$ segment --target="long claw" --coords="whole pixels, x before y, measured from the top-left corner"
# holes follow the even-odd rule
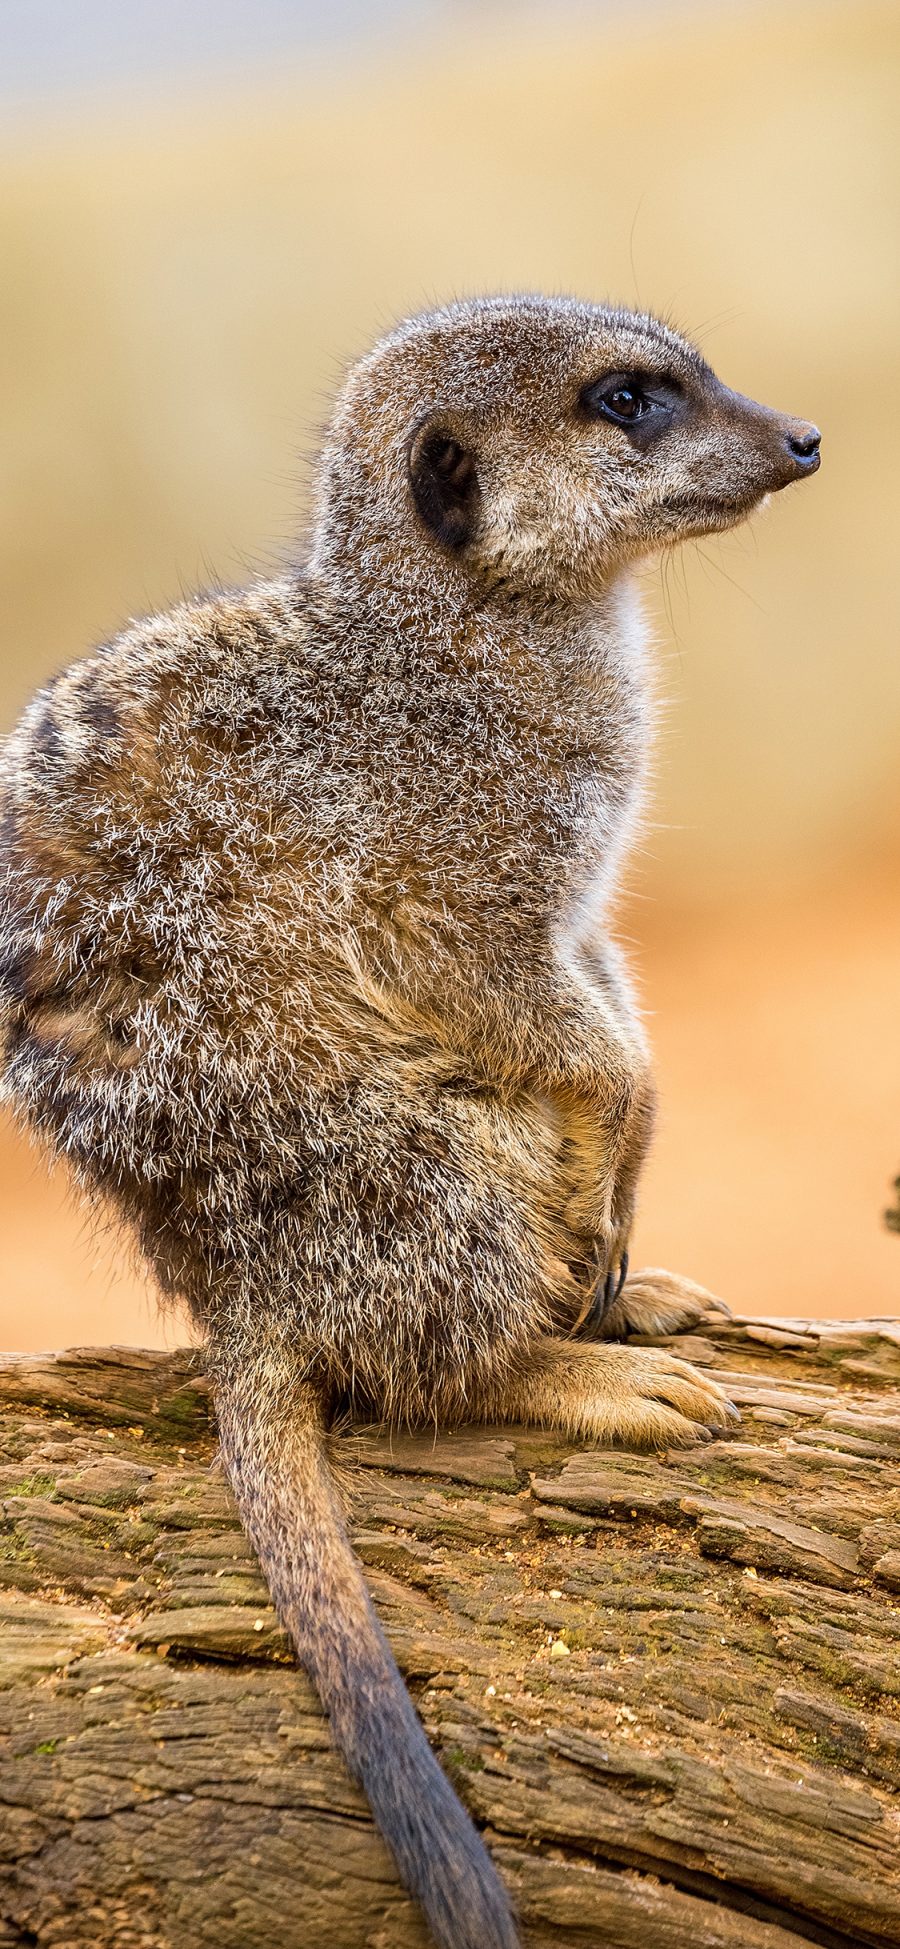
[[[595,1338],[599,1333],[607,1314],[618,1298],[624,1285],[628,1270],[628,1253],[624,1252],[618,1266],[610,1266],[602,1280],[598,1277],[589,1308],[578,1330],[578,1337]]]

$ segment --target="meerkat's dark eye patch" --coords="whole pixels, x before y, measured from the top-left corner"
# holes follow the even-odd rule
[[[602,419],[622,428],[637,446],[645,446],[665,431],[675,417],[682,392],[679,382],[668,376],[620,371],[606,374],[582,388],[579,403],[582,413],[591,419]]]
[[[412,494],[420,518],[440,542],[453,549],[461,549],[474,535],[481,497],[474,457],[456,438],[445,429],[425,427],[414,436],[409,452],[408,465]]]

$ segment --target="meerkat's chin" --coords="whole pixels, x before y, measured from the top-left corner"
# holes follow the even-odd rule
[[[705,535],[727,531],[739,525],[767,504],[771,497],[768,491],[762,494],[749,494],[729,500],[718,499],[705,502],[694,496],[672,497],[660,504],[660,512],[666,517],[661,526],[659,546],[672,549],[684,542],[701,538]]]

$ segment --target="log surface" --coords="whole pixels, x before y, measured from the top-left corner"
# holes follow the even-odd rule
[[[338,1445],[353,1474],[353,1533],[395,1652],[433,1741],[516,1895],[526,1949],[804,1949],[875,1949],[900,1942],[900,1325],[710,1319],[677,1350],[722,1375],[745,1417],[735,1437],[660,1456],[582,1449],[533,1430],[494,1429],[412,1438],[353,1430]],[[0,1359],[0,1949],[425,1949],[427,1934],[339,1760],[311,1688],[293,1666],[217,1463],[206,1389],[196,1355],[99,1349]]]

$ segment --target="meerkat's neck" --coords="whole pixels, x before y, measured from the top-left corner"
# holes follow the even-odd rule
[[[421,550],[408,548],[397,536],[373,534],[369,523],[357,533],[352,523],[338,545],[336,536],[314,535],[307,570],[311,588],[318,589],[345,614],[351,612],[369,633],[373,650],[401,643],[409,658],[438,659],[446,671],[456,659],[464,676],[487,659],[505,664],[511,685],[533,658],[542,668],[548,692],[567,683],[607,679],[635,700],[649,697],[647,637],[636,580],[631,568],[623,568],[589,593],[574,594],[542,587],[512,589],[501,583],[486,585],[472,578],[451,556],[432,558],[424,575]]]

